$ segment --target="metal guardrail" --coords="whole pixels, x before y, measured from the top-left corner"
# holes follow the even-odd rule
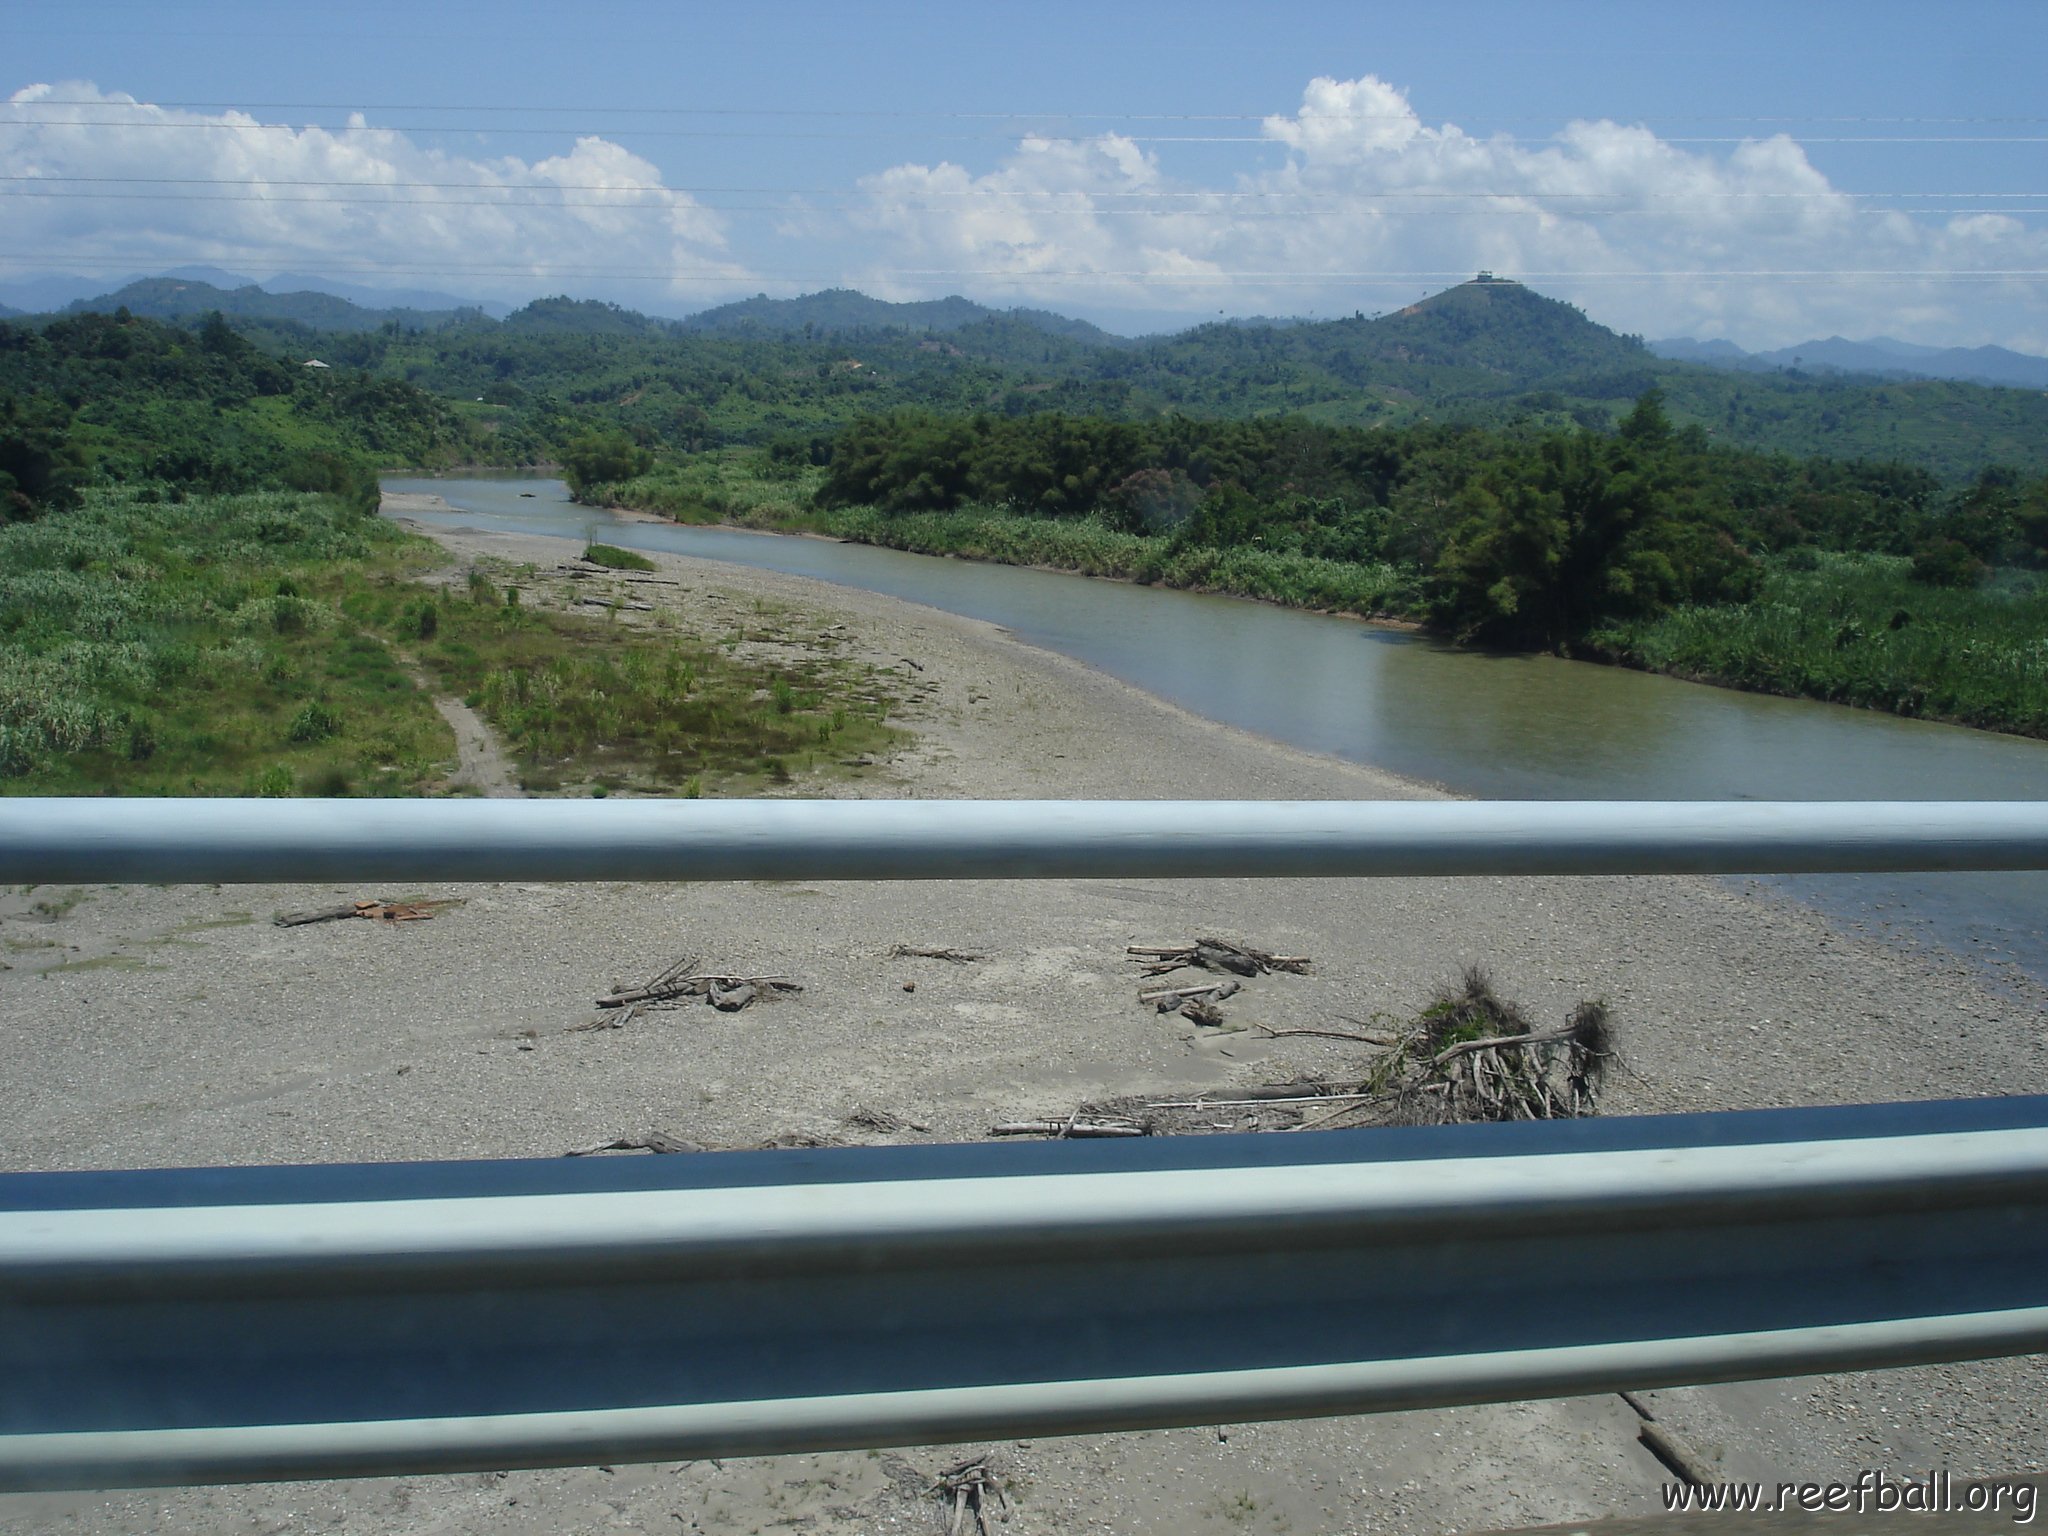
[[[1366,1411],[1980,1357],[2048,1348],[2048,1098],[1285,1137],[724,1154],[640,1160],[0,1175],[0,1490],[378,1474],[749,1454]],[[408,802],[0,800],[0,882],[359,881],[1443,875],[2048,868],[2048,805],[1357,802]]]
[[[620,1160],[0,1176],[0,1490],[359,1475],[772,1453],[1408,1408],[2021,1353],[2048,1347],[2048,1098],[1305,1136],[1222,1136],[1141,1142],[858,1149]]]
[[[144,800],[0,797],[0,882],[185,882],[1050,878],[1240,876],[1295,877],[2048,869],[2048,802],[1876,802],[1064,801],[694,801]]]

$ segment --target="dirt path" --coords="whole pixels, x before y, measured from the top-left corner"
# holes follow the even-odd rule
[[[454,732],[458,750],[458,769],[448,780],[450,789],[472,790],[488,798],[515,798],[523,796],[515,767],[499,745],[494,733],[477,713],[459,699],[438,695],[433,697],[434,706]]]
[[[0,891],[0,1015],[9,1052],[0,1081],[0,1169],[542,1156],[655,1130],[715,1147],[772,1141],[980,1141],[995,1121],[1067,1113],[1081,1100],[1274,1081],[1356,1065],[1342,1041],[1260,1038],[1250,1025],[1335,1027],[1382,1012],[1407,1016],[1464,962],[1479,961],[1538,1020],[1562,1019],[1579,998],[1606,998],[1631,1067],[1606,1108],[1637,1113],[2031,1092],[2048,1085],[2043,996],[1986,992],[1967,965],[1834,931],[1819,916],[1700,879],[1414,880],[453,885],[420,892],[311,886]],[[1441,1532],[1656,1513],[1664,1477],[1617,1397],[993,1445],[1019,1503],[1008,1534]],[[893,760],[829,787],[838,796],[1417,799],[1426,788],[1214,725],[979,623],[844,588],[662,555],[676,619],[726,632],[758,603],[785,604],[856,657],[898,667],[912,743]],[[0,1500],[0,1532],[327,1530],[406,1533],[804,1530],[818,1536],[944,1529],[923,1489],[967,1449],[911,1448],[839,1456]],[[1657,1414],[1730,1478],[1852,1479],[1860,1467],[1967,1477],[2039,1470],[2048,1462],[2048,1399],[2037,1360],[1648,1393]],[[1258,977],[1212,1029],[1138,1005],[1123,946],[1181,941],[1205,932],[1315,958],[1310,975]],[[650,1013],[618,1029],[580,1031],[595,995],[687,955],[741,974],[791,974],[805,993],[729,1016],[702,1007]],[[271,926],[275,910],[417,894],[464,899],[426,923]],[[457,558],[554,565],[565,545],[456,531],[441,538]],[[987,954],[973,965],[895,955],[899,944]]]

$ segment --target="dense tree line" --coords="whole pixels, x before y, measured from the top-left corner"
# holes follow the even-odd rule
[[[1794,459],[1716,446],[1701,427],[1675,428],[1654,385],[1611,432],[1430,426],[1375,431],[1287,418],[1213,422],[1180,417],[1142,423],[1052,414],[1017,417],[899,412],[857,421],[833,441],[820,502],[913,514],[977,505],[1050,518],[1092,517],[1122,532],[1163,535],[1177,548],[1258,548],[1331,560],[1400,565],[1421,577],[1430,615],[1463,638],[1566,650],[1605,625],[1645,618],[1676,604],[1743,601],[1760,579],[1759,557],[1798,548],[1911,556],[1922,581],[1964,582],[1991,565],[2048,565],[2048,481],[1994,469],[1957,491],[1912,466]]]
[[[1176,415],[1228,421],[1299,415],[1331,425],[1387,427],[1456,423],[1506,431],[1612,430],[1647,388],[1661,389],[1669,416],[1720,443],[1794,456],[1913,464],[1956,486],[1996,463],[2048,470],[2048,395],[1933,380],[1909,381],[1781,372],[1737,373],[1659,358],[1566,305],[1511,282],[1473,282],[1391,314],[1308,322],[1235,322],[1129,341],[1031,312],[990,313],[961,301],[890,307],[851,293],[739,304],[687,321],[664,321],[604,303],[547,298],[498,321],[472,309],[323,331],[271,314],[234,315],[229,322],[269,353],[324,360],[436,395],[499,464],[556,460],[571,441],[617,430],[657,456],[828,437],[859,417],[907,408],[967,416],[1057,414],[1145,423]]]
[[[216,313],[192,328],[117,313],[68,316],[39,326],[0,323],[0,515],[14,521],[75,504],[79,489],[90,483],[153,483],[179,490],[211,493],[260,488],[336,493],[362,505],[375,505],[378,466],[423,464],[464,456],[475,440],[449,408],[411,385],[345,368],[312,368],[254,345]]]

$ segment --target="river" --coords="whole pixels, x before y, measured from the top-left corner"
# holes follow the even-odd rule
[[[772,569],[880,592],[1000,625],[1024,641],[1069,655],[1205,717],[1478,797],[1548,799],[2048,799],[2048,743],[1805,701],[1742,693],[1586,663],[1461,651],[1413,634],[1251,602],[815,540],[633,520],[571,502],[563,482],[540,478],[390,478],[386,490],[441,495],[456,511],[420,520],[510,532],[563,535]],[[1768,894],[1817,906],[1853,927],[1953,951],[1998,974],[2019,971],[2048,984],[2048,873],[1999,875],[1798,876],[1747,881]]]

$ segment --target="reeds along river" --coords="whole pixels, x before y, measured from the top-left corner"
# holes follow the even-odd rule
[[[1070,655],[1205,717],[1479,797],[1550,799],[2048,799],[2048,744],[1806,701],[1747,694],[1590,664],[1456,650],[1411,634],[1250,602],[807,539],[629,520],[573,503],[559,480],[387,479],[387,490],[437,493],[456,508],[451,524],[585,538],[784,571],[888,594],[1001,625],[1026,641]],[[2048,872],[2036,874],[1772,877],[1754,882],[1769,893],[1815,905],[1847,923],[1903,940],[1937,944],[2001,973],[2023,972],[2048,984]]]

